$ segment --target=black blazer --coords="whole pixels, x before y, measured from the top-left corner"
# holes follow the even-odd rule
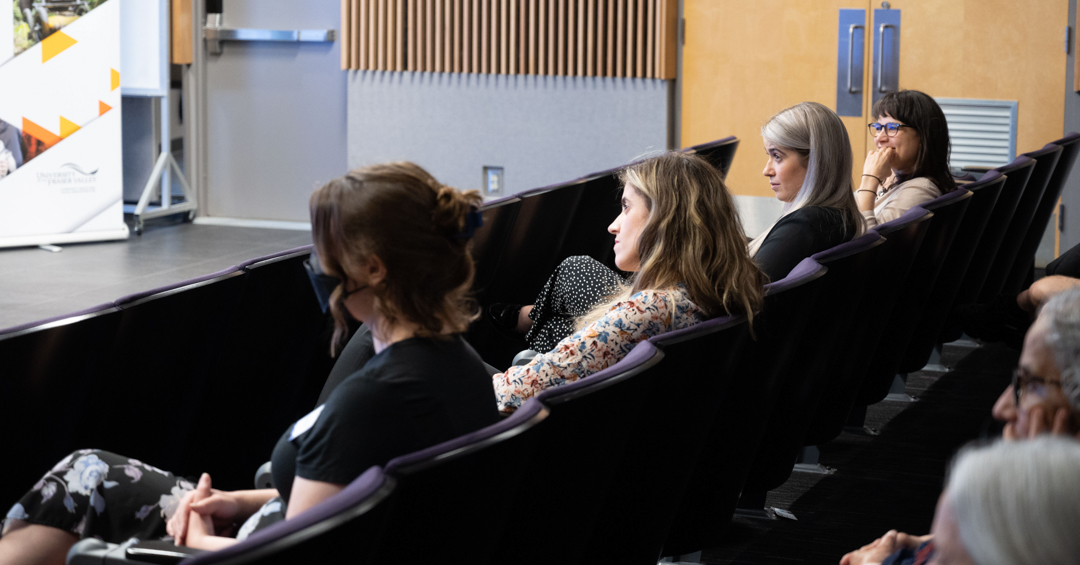
[[[841,209],[815,206],[806,206],[782,218],[773,228],[760,247],[754,258],[760,268],[764,271],[771,281],[777,281],[787,276],[790,271],[804,259],[814,254],[828,249],[852,239],[856,230],[845,222],[845,215]]]

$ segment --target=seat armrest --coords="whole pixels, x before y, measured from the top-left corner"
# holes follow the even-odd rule
[[[169,541],[151,541],[143,542],[133,539],[123,544],[114,544],[91,538],[78,541],[67,554],[66,565],[136,565],[144,563],[171,565],[206,551],[185,547],[178,547]]]
[[[993,169],[993,167],[983,166],[965,166],[960,169],[967,172],[980,173],[984,173],[988,172]]]
[[[255,474],[254,489],[264,489],[275,488],[272,475],[271,462],[267,461],[258,468]]]
[[[203,550],[182,546],[177,546],[171,541],[152,540],[139,542],[126,548],[125,556],[129,561],[167,565],[178,563],[183,560],[207,552]]]

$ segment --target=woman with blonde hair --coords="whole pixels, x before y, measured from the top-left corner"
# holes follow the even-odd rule
[[[640,341],[665,332],[688,327],[712,317],[740,313],[752,318],[762,303],[764,277],[748,255],[738,213],[718,171],[699,156],[670,152],[629,166],[619,175],[623,184],[622,212],[608,228],[616,236],[614,248],[616,266],[634,274],[622,285],[615,279],[603,290],[608,299],[576,320],[576,331],[524,365],[514,367],[493,377],[499,409],[509,412],[543,390],[583,378],[618,362]]]
[[[392,163],[359,169],[322,187],[310,199],[313,236],[324,276],[337,279],[330,299],[339,340],[344,335],[346,311],[370,328],[376,355],[334,389],[326,402],[288,428],[280,438],[271,456],[275,489],[214,491],[209,474],[203,474],[197,485],[134,459],[98,450],[79,450],[58,463],[9,511],[0,544],[0,563],[62,563],[68,550],[79,538],[94,537],[117,544],[133,536],[145,540],[170,534],[178,544],[204,549],[220,549],[271,523],[293,517],[337,493],[369,467],[386,464],[390,459],[464,435],[498,421],[489,375],[479,357],[460,335],[474,316],[474,307],[467,298],[475,269],[467,245],[478,220],[479,194],[475,191],[463,193],[437,182],[431,175],[413,163]],[[242,524],[236,538],[226,537],[233,524]]]
[[[777,113],[760,129],[768,159],[763,174],[770,179],[770,185],[778,200],[784,203],[783,214],[772,226],[749,243],[750,253],[772,281],[782,279],[804,258],[847,241],[863,233],[863,222],[853,197],[851,176],[853,156],[846,128],[838,116],[830,109],[816,102],[804,102]]]

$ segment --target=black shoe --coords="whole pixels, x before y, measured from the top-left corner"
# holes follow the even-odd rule
[[[522,306],[518,304],[495,303],[488,307],[487,312],[489,317],[497,328],[505,333],[517,336],[522,335],[517,330],[519,314]]]

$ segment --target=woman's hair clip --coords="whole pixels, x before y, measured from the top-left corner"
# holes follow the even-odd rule
[[[463,229],[453,237],[456,239],[469,239],[473,237],[476,228],[483,226],[483,217],[481,211],[474,207],[465,215],[465,225]]]

